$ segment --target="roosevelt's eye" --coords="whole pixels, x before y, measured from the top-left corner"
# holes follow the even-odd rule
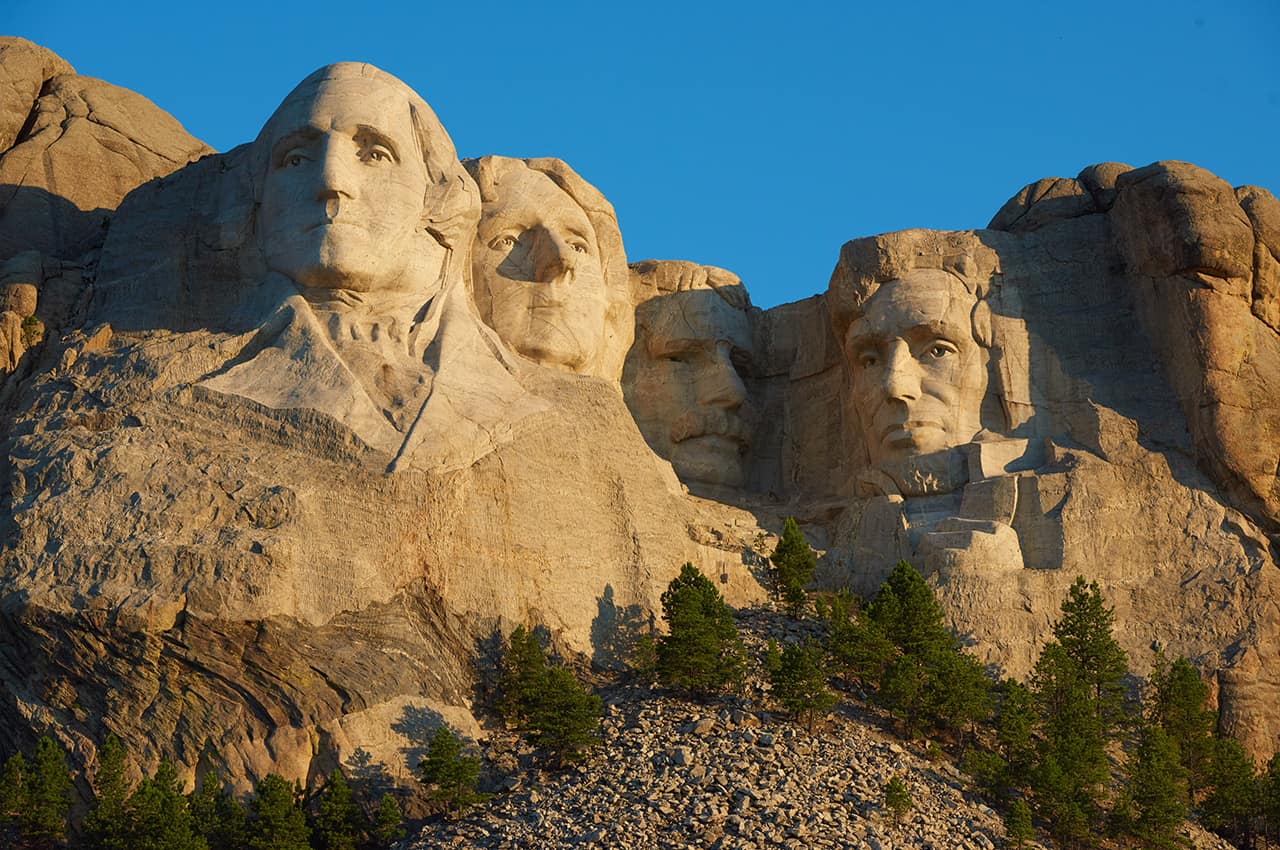
[[[489,243],[491,249],[498,250],[511,249],[518,245],[518,239],[516,235],[512,234],[501,234]]]
[[[943,340],[935,340],[929,347],[926,352],[929,357],[933,359],[941,359],[958,352],[957,347],[951,343]]]

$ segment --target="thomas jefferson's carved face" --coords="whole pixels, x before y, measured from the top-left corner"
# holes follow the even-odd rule
[[[744,460],[752,438],[751,418],[744,409],[748,395],[741,375],[750,364],[751,336],[745,311],[730,305],[712,289],[698,289],[657,297],[638,307],[638,336],[624,377],[628,403],[640,429],[655,452],[670,461],[680,479],[733,487],[742,487],[746,476]]]
[[[264,180],[258,228],[269,267],[308,288],[366,291],[404,290],[417,284],[406,272],[415,260],[428,178],[405,94],[389,82],[373,79],[322,80],[309,95],[291,98],[272,116],[269,166]]]
[[[844,341],[853,373],[853,388],[857,412],[873,464],[928,453],[970,442],[980,429],[980,411],[987,384],[986,354],[973,337],[972,314],[977,301],[956,278],[942,270],[916,269],[876,290],[866,304],[864,315],[852,324]]]
[[[545,174],[531,168],[514,168],[499,177],[496,201],[485,205],[473,257],[476,302],[482,317],[508,345],[537,363],[577,373],[589,373],[601,348],[605,330],[607,295],[601,256],[595,232],[583,209]]]

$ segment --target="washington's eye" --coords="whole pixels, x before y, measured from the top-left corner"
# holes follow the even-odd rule
[[[362,161],[368,162],[385,163],[389,163],[394,162],[394,157],[388,149],[380,145],[375,144],[362,149],[359,155]]]
[[[302,164],[307,159],[303,154],[296,152],[289,152],[284,155],[280,161],[279,167],[284,168],[293,168]]]

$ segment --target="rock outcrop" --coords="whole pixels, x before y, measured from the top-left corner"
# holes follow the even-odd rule
[[[105,731],[118,733],[147,768],[168,757],[189,777],[214,768],[246,785],[269,771],[312,780],[339,764],[376,763],[407,777],[421,728],[444,721],[473,732],[474,667],[516,623],[547,625],[559,651],[611,668],[686,559],[714,577],[732,605],[763,600],[771,536],[793,515],[822,557],[818,586],[870,593],[900,556],[929,575],[958,630],[987,661],[1025,675],[1077,573],[1100,583],[1139,674],[1157,642],[1192,659],[1213,681],[1223,724],[1260,756],[1275,751],[1280,730],[1280,592],[1273,537],[1277,520],[1280,205],[1261,188],[1232,189],[1194,166],[1164,162],[1137,171],[1111,162],[1027,186],[982,231],[902,231],[848,242],[824,292],[760,311],[732,272],[683,261],[627,263],[611,206],[559,160],[457,159],[447,133],[416,92],[372,66],[348,63],[318,70],[287,97],[254,142],[215,155],[141,97],[76,75],[48,51],[14,39],[0,43],[0,337],[4,521],[0,576],[0,741],[17,746],[53,731],[88,765]]]

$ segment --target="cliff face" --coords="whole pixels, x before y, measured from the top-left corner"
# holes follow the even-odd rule
[[[214,767],[247,783],[269,771],[310,779],[340,764],[379,764],[404,777],[423,729],[442,720],[469,729],[477,677],[498,636],[520,623],[547,625],[559,649],[610,667],[651,620],[663,589],[687,559],[715,578],[733,605],[764,600],[765,552],[785,515],[795,515],[822,556],[818,586],[871,594],[899,556],[929,575],[956,626],[989,662],[1026,674],[1075,575],[1097,580],[1118,614],[1119,636],[1141,673],[1156,642],[1191,658],[1214,682],[1225,725],[1260,755],[1272,752],[1280,735],[1275,480],[1280,444],[1276,380],[1280,207],[1263,189],[1230,187],[1193,165],[1103,166],[1027,186],[982,231],[909,231],[848,242],[824,292],[761,312],[732,272],[670,260],[632,264],[627,305],[626,261],[609,205],[563,162],[510,163],[519,191],[484,173],[479,187],[451,155],[447,136],[402,84],[364,65],[324,68],[288,97],[256,142],[215,155],[142,98],[81,77],[34,44],[9,39],[0,53],[0,261],[4,434],[0,641],[0,735],[15,745],[52,730],[89,763],[104,731],[117,732],[145,762],[169,757],[190,773]],[[390,282],[421,281],[388,297],[355,288],[317,287],[269,237],[319,200],[330,226],[341,187],[273,196],[308,154],[276,155],[276,134],[298,109],[335,113],[379,98],[414,103],[412,132],[435,143],[420,174],[395,171],[383,191],[424,178],[427,201]],[[538,359],[558,335],[618,342],[636,334],[621,375]],[[541,297],[571,278],[610,287],[596,314]],[[489,299],[527,298],[528,323],[504,301],[485,320],[470,299],[475,274],[488,275]],[[338,236],[325,235],[328,281],[347,273]],[[497,209],[534,217],[513,233],[490,233]],[[479,227],[499,260],[488,270],[470,247]],[[69,189],[58,168],[98,175]],[[560,238],[556,222],[573,220],[580,242]],[[21,167],[43,143],[43,172]]]

